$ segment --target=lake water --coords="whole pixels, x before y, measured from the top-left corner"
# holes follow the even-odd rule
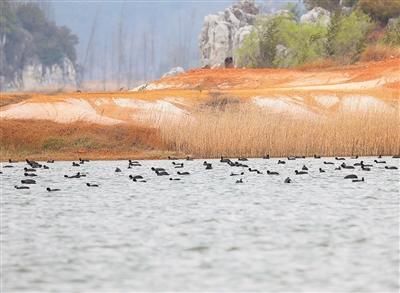
[[[340,165],[341,161],[324,158],[287,161],[286,165],[278,165],[276,160],[250,159],[246,164],[265,173],[262,175],[248,172],[246,168],[231,167],[216,160],[207,160],[213,164],[213,170],[205,170],[201,160],[184,161],[184,169],[174,169],[170,161],[141,161],[142,166],[128,169],[125,161],[99,161],[86,163],[80,167],[72,167],[70,162],[57,162],[49,165],[49,170],[38,169],[37,183],[28,190],[16,190],[13,185],[20,185],[26,164],[16,163],[13,168],[1,168],[1,281],[4,292],[17,291],[61,291],[65,292],[136,291],[275,291],[399,292],[399,170],[384,170],[384,164],[375,165],[370,172],[357,170],[334,170],[335,166],[322,164],[328,160]],[[181,177],[182,181],[169,181],[170,176],[157,176],[149,168],[153,166],[166,168],[171,174],[177,171],[190,171],[191,175]],[[365,182],[354,183],[342,178],[347,174],[360,174],[365,177]],[[63,178],[64,174],[72,175],[78,171],[88,173],[87,177],[76,179]],[[242,184],[234,183],[240,176],[232,177],[228,174],[246,170]],[[304,163],[310,170],[308,175],[294,175],[294,170],[301,168]],[[140,183],[127,179],[130,174],[143,176],[148,182]],[[351,164],[362,160],[371,164],[375,158],[361,158],[357,160],[346,159],[346,163]],[[386,157],[387,165],[399,166],[399,160]],[[266,176],[266,169],[280,172],[280,176]],[[60,192],[47,192],[45,187],[60,188]],[[282,182],[288,175],[294,180],[289,185]],[[85,186],[86,182],[100,184],[98,188]],[[122,173],[114,173],[116,167],[121,167]],[[327,173],[319,173],[318,167],[325,169]]]

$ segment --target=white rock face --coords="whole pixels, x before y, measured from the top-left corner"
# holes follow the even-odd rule
[[[316,7],[309,11],[305,14],[301,16],[300,21],[302,23],[307,23],[318,24],[326,26],[328,26],[330,22],[330,12],[320,7]]]
[[[206,16],[204,20],[203,28],[200,37],[201,65],[204,66],[208,65],[212,67],[219,64],[224,64],[225,57],[234,57],[235,52],[240,46],[245,36],[251,32],[256,16],[260,11],[254,0],[241,0],[239,3],[235,4],[228,8],[223,12]]]
[[[72,62],[68,58],[64,58],[61,64],[55,64],[49,67],[47,67],[40,63],[35,59],[31,60],[27,65],[25,65],[23,71],[22,69],[20,84],[21,89],[26,90],[53,89],[58,89],[63,88],[68,86],[76,88],[76,82],[77,76],[75,68]]]
[[[185,72],[185,70],[181,67],[175,67],[173,68],[162,76],[163,78],[166,77],[176,76],[177,75]]]

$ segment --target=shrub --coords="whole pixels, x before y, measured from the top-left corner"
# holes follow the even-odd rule
[[[361,55],[360,61],[379,61],[391,58],[399,58],[400,56],[400,48],[394,48],[389,46],[381,45],[372,45],[367,47]]]
[[[328,37],[326,50],[328,55],[332,55],[342,63],[350,63],[356,61],[365,47],[367,34],[373,28],[373,24],[369,16],[359,11],[355,11],[348,15],[342,15],[333,20],[328,29]]]
[[[396,19],[395,19],[388,24],[383,40],[384,43],[389,45],[392,46],[400,46],[400,17]]]

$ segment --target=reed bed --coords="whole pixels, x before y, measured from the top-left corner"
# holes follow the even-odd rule
[[[339,112],[331,114],[321,115],[317,118],[301,117],[269,113],[255,106],[243,104],[239,105],[229,105],[223,109],[217,108],[200,109],[191,115],[178,120],[172,120],[162,124],[160,128],[161,139],[169,150],[206,158],[224,156],[237,156],[258,157],[267,155],[282,157],[294,155],[303,156],[311,156],[315,154],[325,156],[378,155],[392,155],[400,153],[400,127],[398,110],[385,113],[376,111],[364,112]]]

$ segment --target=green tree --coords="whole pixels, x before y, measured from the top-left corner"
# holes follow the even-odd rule
[[[373,19],[385,24],[386,24],[390,17],[391,18],[400,16],[400,0],[358,0],[358,7],[365,13],[371,16]]]

